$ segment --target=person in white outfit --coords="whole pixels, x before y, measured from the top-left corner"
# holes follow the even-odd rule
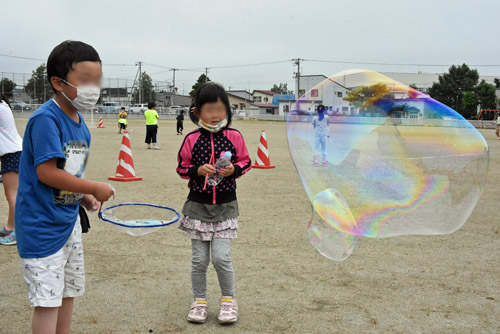
[[[328,117],[325,117],[325,111],[326,109],[324,105],[318,105],[317,109],[318,115],[312,119],[312,124],[314,128],[314,146],[313,146],[315,153],[313,159],[313,165],[316,166],[318,165],[318,155],[321,155],[323,158],[323,166],[327,166],[327,140],[330,136],[329,123]]]

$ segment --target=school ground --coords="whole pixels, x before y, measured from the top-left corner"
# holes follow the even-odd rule
[[[220,292],[213,267],[208,268],[209,318],[205,325],[188,324],[186,318],[191,299],[190,276],[190,242],[175,224],[148,235],[136,237],[118,232],[112,225],[98,220],[96,214],[91,214],[91,231],[84,236],[85,267],[87,282],[85,295],[76,300],[72,328],[73,333],[179,333],[494,333],[500,332],[500,225],[499,217],[500,141],[496,140],[494,130],[482,130],[491,150],[489,179],[479,203],[468,222],[456,233],[444,236],[413,236],[378,239],[363,238],[350,258],[340,263],[323,258],[309,243],[306,227],[310,214],[310,205],[289,155],[284,122],[265,122],[237,121],[232,124],[244,134],[252,161],[255,157],[261,129],[266,130],[271,161],[277,168],[269,170],[253,170],[239,180],[240,227],[237,240],[232,245],[232,257],[235,268],[237,298],[240,306],[239,321],[231,326],[220,326],[216,320]],[[118,193],[113,203],[137,201],[165,205],[180,210],[188,192],[186,181],[179,178],[175,172],[177,152],[183,137],[176,135],[174,121],[159,121],[159,151],[147,150],[144,143],[145,126],[142,120],[130,120],[129,126],[136,172],[144,181],[126,183],[112,182]],[[23,282],[16,247],[0,247],[0,333],[30,333],[31,314],[26,288]],[[105,120],[105,129],[92,128],[92,143],[86,178],[101,181],[114,174],[121,142],[114,120]],[[3,198],[0,202],[0,216],[3,222],[7,216],[7,203]],[[18,130],[23,133],[27,119],[17,119]],[[186,132],[195,126],[186,121]]]

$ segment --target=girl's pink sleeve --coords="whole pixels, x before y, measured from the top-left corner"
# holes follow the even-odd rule
[[[243,137],[240,132],[234,129],[226,129],[228,130],[226,134],[227,136],[236,148],[236,154],[235,159],[233,165],[235,170],[232,176],[234,178],[238,178],[247,173],[251,168],[251,160],[248,153]]]
[[[193,147],[198,137],[195,133],[189,133],[185,137],[177,156],[178,164],[176,170],[180,177],[184,179],[196,179],[198,176],[198,170],[199,166],[194,165],[192,162],[192,153]]]

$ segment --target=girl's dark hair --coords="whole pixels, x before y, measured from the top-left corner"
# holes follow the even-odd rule
[[[73,64],[85,61],[101,62],[99,55],[93,47],[85,43],[78,41],[73,41],[67,40],[55,47],[49,55],[47,63],[47,78],[51,86],[52,86],[51,80],[53,76],[66,80],[68,72],[73,69]],[[53,86],[54,93],[57,93]]]
[[[324,105],[321,104],[317,106],[317,112],[325,112],[326,108]]]
[[[217,102],[219,98],[226,107],[227,123],[226,127],[230,127],[232,115],[228,96],[222,85],[213,82],[209,82],[203,84],[196,90],[192,105],[189,109],[189,114],[191,121],[197,125],[199,121],[199,117],[196,116],[193,111],[193,108],[195,108],[199,114],[203,105],[207,103],[212,103]]]

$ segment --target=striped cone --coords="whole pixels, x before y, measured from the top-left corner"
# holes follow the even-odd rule
[[[120,153],[116,170],[115,176],[108,177],[109,180],[126,182],[131,181],[137,181],[142,180],[142,177],[135,176],[135,173],[131,148],[129,136],[126,130],[123,135]]]
[[[270,164],[270,162],[267,142],[265,130],[262,130],[260,140],[258,147],[257,155],[256,160],[256,164],[252,165],[252,168],[264,169],[268,169],[275,168],[275,166]]]
[[[104,124],[103,123],[103,119],[104,118],[100,117],[98,127],[96,128],[105,128]]]

